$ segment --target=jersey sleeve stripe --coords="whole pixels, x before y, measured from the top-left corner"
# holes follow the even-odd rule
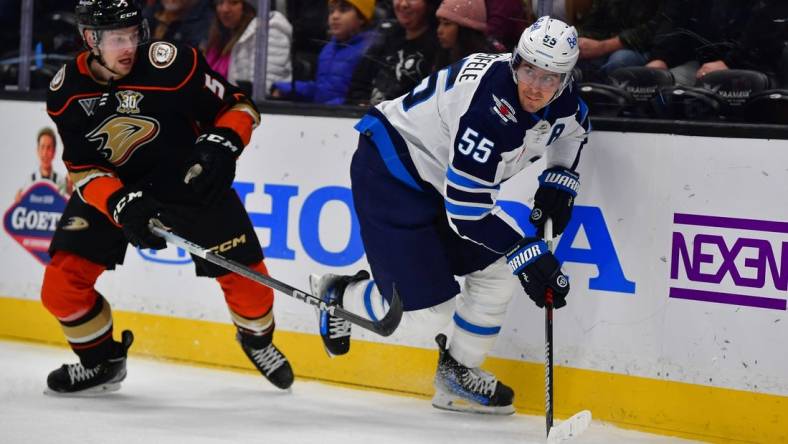
[[[500,185],[484,184],[486,183],[479,182],[462,175],[455,170],[450,164],[446,174],[448,181],[461,187],[473,189],[483,188],[485,189],[496,190],[500,189]]]
[[[492,205],[494,203],[493,192],[488,190],[482,190],[475,192],[470,192],[451,186],[451,184],[447,184],[446,189],[446,195],[448,199],[457,202],[463,202]]]
[[[457,217],[465,219],[471,218],[475,219],[479,219],[490,213],[491,209],[490,207],[479,207],[454,204],[444,198],[444,204],[448,214],[452,217]]]
[[[73,101],[78,99],[90,97],[96,97],[101,96],[101,93],[88,93],[86,94],[82,94],[74,95],[68,98],[64,105],[56,111],[47,110],[47,113],[51,116],[58,116],[62,114]]]

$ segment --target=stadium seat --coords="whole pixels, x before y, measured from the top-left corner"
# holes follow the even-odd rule
[[[743,106],[751,96],[770,89],[771,81],[767,75],[759,71],[730,69],[711,72],[698,80],[695,86],[715,93],[722,99],[723,103],[721,110],[722,118],[726,120],[746,120],[743,111]]]
[[[711,91],[696,87],[673,86],[659,88],[659,94],[651,101],[657,118],[702,121],[711,121],[718,120],[725,104],[719,96]]]
[[[671,72],[667,70],[636,66],[620,68],[612,72],[609,76],[608,83],[629,93],[633,100],[632,106],[628,109],[623,114],[634,117],[653,117],[656,113],[653,106],[652,101],[659,93],[659,88],[672,86],[676,83]]]
[[[630,94],[623,90],[614,86],[596,83],[581,83],[579,86],[579,93],[583,100],[588,104],[590,112],[593,116],[614,117],[619,117],[623,115],[625,110],[631,108],[633,104],[633,100]]]
[[[752,95],[743,106],[743,115],[748,122],[755,123],[777,124],[788,125],[788,90],[768,90]]]

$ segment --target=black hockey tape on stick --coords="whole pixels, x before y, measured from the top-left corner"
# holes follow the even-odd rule
[[[348,321],[354,324],[383,336],[389,336],[395,331],[401,320],[403,309],[396,287],[394,287],[389,309],[384,318],[377,321],[371,321],[332,304],[326,304],[322,299],[293,287],[232,260],[226,258],[179,236],[166,228],[157,219],[151,219],[149,229],[155,234],[163,238],[169,243],[180,247],[193,254],[230,271],[304,302],[330,314]]]

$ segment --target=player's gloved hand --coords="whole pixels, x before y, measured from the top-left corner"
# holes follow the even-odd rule
[[[568,280],[561,270],[560,265],[543,240],[533,237],[526,237],[519,242],[506,254],[507,262],[514,275],[518,276],[523,288],[530,298],[540,307],[544,307],[546,294],[548,288],[552,289],[553,295],[553,308],[560,308],[566,305],[566,297],[570,288]]]
[[[197,194],[203,197],[205,204],[210,206],[217,202],[232,185],[235,176],[236,160],[244,146],[239,135],[229,128],[217,127],[205,132],[197,138],[192,154],[187,161],[184,182],[190,185]]]
[[[161,218],[161,205],[144,191],[133,187],[124,187],[112,194],[107,201],[108,210],[117,224],[121,225],[124,235],[131,244],[140,248],[162,249],[166,247],[166,241],[153,233],[148,229],[150,218]]]
[[[553,221],[554,236],[558,236],[563,232],[571,217],[575,198],[579,189],[579,175],[571,170],[561,167],[554,167],[545,170],[539,177],[539,187],[535,193],[533,209],[530,215],[530,221],[537,229],[537,237],[543,237],[545,221],[550,217]]]

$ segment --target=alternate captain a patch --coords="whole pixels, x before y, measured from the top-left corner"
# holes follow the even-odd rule
[[[161,41],[163,42],[154,42],[149,48],[149,58],[152,65],[157,68],[162,69],[169,67],[175,59],[177,54],[177,49],[173,44]]]

